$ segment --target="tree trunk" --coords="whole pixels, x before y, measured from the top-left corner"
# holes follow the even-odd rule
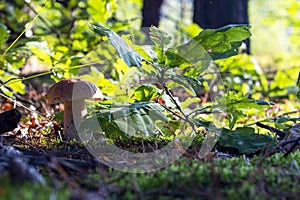
[[[249,24],[248,11],[248,0],[232,0],[228,1],[224,0],[194,0],[194,9],[193,22],[197,24],[204,29],[213,29],[230,24]],[[249,54],[250,52],[250,43],[248,39],[245,42],[247,46],[246,52]]]
[[[152,25],[156,26],[157,27],[159,23],[160,15],[160,8],[163,1],[164,0],[144,0],[143,2],[142,15],[143,19],[142,20],[142,27],[149,27]]]

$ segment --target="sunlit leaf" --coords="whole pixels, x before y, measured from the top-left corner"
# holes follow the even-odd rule
[[[139,54],[130,47],[120,36],[111,30],[102,26],[98,25],[91,25],[93,24],[89,25],[98,33],[101,35],[104,35],[108,37],[111,43],[115,48],[120,56],[128,66],[134,66],[141,67],[143,59],[145,62],[145,59]]]
[[[194,96],[196,95],[195,91],[192,86],[188,81],[187,82],[188,77],[168,71],[168,76],[170,77],[170,81],[167,82],[167,87],[171,89],[175,88],[179,86],[179,87],[183,87],[190,95]]]
[[[150,38],[154,43],[156,46],[161,47],[166,47],[171,43],[172,37],[168,35],[169,34],[161,30],[154,26],[151,26],[150,29]]]
[[[12,96],[14,92],[22,94],[25,94],[25,84],[22,83],[22,81],[15,81],[17,82],[11,81],[13,82],[7,82],[4,86],[0,87],[0,88],[3,92],[9,96]],[[7,76],[3,77],[3,81],[5,82],[13,79],[14,78],[16,77],[12,75],[5,75]],[[11,89],[8,89],[9,88]]]
[[[145,59],[148,61],[151,61],[151,58],[147,53],[143,47],[144,46],[134,44],[132,40],[131,39],[131,35],[127,34],[128,35],[123,35],[121,36],[124,41],[135,51]]]
[[[196,97],[191,97],[187,98],[184,102],[181,103],[181,108],[184,109],[188,108],[191,104],[195,104],[197,106],[199,105],[201,101],[200,98]]]
[[[197,36],[193,38],[196,41],[210,54],[213,60],[221,59],[222,58],[226,58],[237,54],[238,53],[238,49],[241,45],[243,40],[247,39],[251,36],[250,29],[249,31],[250,27],[249,25],[241,25],[238,24],[234,25],[229,25],[216,29],[209,29],[201,31]]]
[[[134,94],[133,98],[138,102],[147,102],[151,100],[158,95],[158,90],[154,85],[146,84],[138,87],[134,90]]]
[[[198,24],[192,23],[192,24],[187,25],[189,26],[185,26],[183,27],[184,33],[186,33],[188,36],[193,37],[197,36],[202,30],[199,26]]]
[[[255,109],[260,110],[271,107],[274,103],[262,100],[257,100],[246,98],[241,96],[241,93],[236,94],[232,92],[230,92],[219,98],[216,99],[218,103],[216,106],[217,108],[221,108],[222,110],[228,114],[229,126],[230,129],[232,129],[236,123],[238,119],[245,117],[247,115],[244,113],[244,109]]]
[[[196,69],[200,73],[207,69],[212,59],[205,49],[195,41],[193,40],[192,40],[187,43],[182,45],[175,48],[171,48],[167,49],[165,55],[166,59],[165,64],[171,67],[176,67],[185,68],[191,66]]]
[[[53,51],[49,48],[47,41],[44,41],[40,42],[31,42],[27,43],[27,45],[29,48],[39,59],[48,64],[51,66],[53,63],[54,59],[54,55]]]
[[[107,23],[106,22],[115,12],[117,8],[116,7],[117,5],[115,0],[107,1],[89,0],[86,1],[88,6],[87,8],[87,12],[91,15],[92,19],[103,24]]]
[[[141,76],[141,72],[136,67],[133,67],[129,68],[126,72],[122,77],[119,82],[121,85],[127,87],[125,88],[129,88],[136,84],[139,80]]]
[[[124,137],[150,137],[154,135],[159,134],[158,127],[155,125],[158,121],[163,122],[167,122],[168,120],[162,109],[159,104],[153,103],[134,103],[129,105],[117,106],[112,106],[111,108],[103,110],[103,109],[97,112],[96,113],[98,119],[102,130],[107,136],[112,135],[118,135]],[[81,129],[88,129],[88,120],[85,120],[81,126]]]

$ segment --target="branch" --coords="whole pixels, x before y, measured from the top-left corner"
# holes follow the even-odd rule
[[[282,139],[285,137],[286,133],[282,131],[279,130],[279,129],[263,124],[259,122],[256,122],[255,124],[260,127],[268,130],[274,133],[280,137]]]
[[[164,83],[163,86],[167,94],[172,100],[178,110],[183,116],[185,121],[189,123],[190,124],[192,128],[196,135],[197,131],[194,124],[187,115],[186,115],[178,104],[174,97],[173,96],[170,91]]]
[[[278,145],[277,146],[277,147],[268,152],[264,155],[263,156],[259,162],[257,163],[257,167],[261,167],[262,164],[265,159],[278,152],[284,151],[284,146],[285,146],[291,143],[294,143],[290,149],[286,152],[285,152],[284,156],[286,156],[290,153],[291,153],[293,149],[294,149],[296,145],[299,145],[300,141],[300,137],[298,138],[293,140],[289,140],[282,142]]]

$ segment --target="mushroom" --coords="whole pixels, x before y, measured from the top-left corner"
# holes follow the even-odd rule
[[[88,113],[85,106],[85,99],[94,100],[103,100],[103,95],[101,91],[97,86],[90,82],[83,80],[79,78],[70,78],[61,81],[53,85],[49,90],[46,97],[47,104],[53,104],[63,102],[64,104],[64,133],[67,137],[68,140],[75,138],[77,139],[79,137],[75,137],[76,133],[76,127],[79,127],[82,117]]]

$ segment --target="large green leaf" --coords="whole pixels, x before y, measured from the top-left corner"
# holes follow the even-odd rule
[[[206,69],[207,69],[212,59],[205,49],[195,41],[194,40],[190,40],[190,41],[182,45],[175,48],[171,48],[167,49],[165,53],[166,59],[165,63],[167,66],[174,67],[186,68],[192,66],[193,66],[193,69],[198,69],[196,70],[200,73]]]
[[[162,108],[159,104],[155,103],[135,103],[127,105],[119,106],[114,106],[108,109],[101,110],[96,112],[96,115],[99,122],[102,130],[108,137],[112,136],[127,137],[150,137],[159,133],[161,133],[156,125],[157,122],[167,122],[168,120]],[[81,130],[89,129],[90,125],[91,125],[90,121],[95,119],[91,118],[84,121],[81,125]]]
[[[234,25],[229,25],[216,29],[209,29],[201,31],[197,36],[193,38],[196,41],[205,49],[208,51],[211,56],[213,60],[221,59],[222,58],[226,58],[237,54],[238,53],[238,49],[241,45],[243,40],[247,39],[251,36],[250,27],[249,25],[242,25],[236,24]]]
[[[276,140],[272,137],[268,135],[262,134],[256,134],[254,128],[248,127],[237,127],[235,131],[231,131],[227,129],[223,129],[222,133],[221,133],[218,141],[218,145],[221,147],[233,148],[237,150],[240,154],[249,154],[257,152],[261,150],[268,145],[270,145],[267,147],[272,147],[276,144]]]
[[[141,67],[142,63],[142,61],[145,61],[145,59],[128,45],[120,36],[111,30],[102,26],[98,25],[91,25],[93,24],[89,25],[98,33],[101,35],[107,36],[112,45],[114,46],[117,51],[119,55],[129,67],[134,66]]]
[[[230,130],[225,128],[217,128],[213,123],[206,121],[199,120],[195,120],[195,124],[199,127],[204,127],[209,131],[217,133],[219,136],[217,144],[218,144],[217,148],[228,148],[237,150],[238,153],[243,154],[251,154],[259,151],[264,149],[266,147],[270,148],[274,147],[276,143],[276,139],[268,135],[264,134],[259,134],[255,133],[255,129],[250,127],[238,127],[234,130]]]
[[[153,60],[155,61],[163,67],[167,67],[176,68],[174,67],[186,68],[192,66],[201,72],[207,68],[208,64],[211,60],[210,56],[207,52],[198,42],[193,39],[181,45],[174,47],[169,47],[176,41],[172,41],[173,38],[167,33],[155,27],[150,27],[150,38],[154,44],[155,58],[153,55]]]
[[[140,102],[148,102],[152,100],[154,98],[159,94],[158,89],[158,88],[153,85],[149,84],[145,84],[136,88],[134,92],[134,97],[135,101]]]
[[[177,67],[184,69],[188,69],[186,73],[190,74],[189,71],[193,70],[194,77],[198,75],[209,67],[210,61],[222,58],[226,58],[238,54],[238,49],[241,45],[243,40],[244,40],[251,36],[249,29],[250,27],[246,25],[230,25],[217,29],[210,29],[204,30],[197,35],[188,42],[182,45],[172,48],[165,48],[170,44],[171,38],[167,33],[161,31],[154,27],[150,28],[150,36],[155,45],[155,51],[157,55],[157,62],[164,65],[172,68]]]

